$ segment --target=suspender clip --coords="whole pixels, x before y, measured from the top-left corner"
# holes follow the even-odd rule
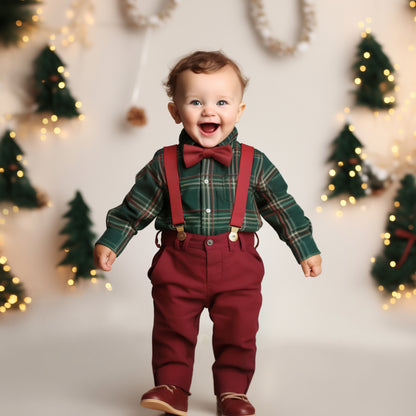
[[[241,229],[238,227],[231,226],[231,230],[229,234],[229,240],[233,242],[236,242],[238,239],[238,231]]]
[[[177,239],[182,242],[183,241],[185,240],[187,235],[186,234],[184,230],[184,226],[182,225],[175,227],[177,231]]]

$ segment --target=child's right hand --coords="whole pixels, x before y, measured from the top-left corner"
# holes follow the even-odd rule
[[[95,267],[104,271],[110,271],[111,267],[114,262],[116,258],[116,253],[109,248],[101,244],[95,244],[93,255],[94,259],[94,263]]]

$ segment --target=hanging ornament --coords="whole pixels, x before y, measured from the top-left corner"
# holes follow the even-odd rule
[[[149,16],[145,16],[140,12],[139,7],[140,0],[122,0],[126,16],[130,24],[142,28],[154,27],[159,27],[163,25],[166,21],[170,19],[173,12],[179,4],[181,0],[165,0],[165,4],[159,13]]]
[[[274,37],[266,13],[263,0],[249,0],[254,27],[266,48],[270,51],[278,56],[291,56],[308,49],[310,43],[311,43],[316,25],[316,15],[312,0],[299,0],[302,25],[298,41],[291,45]]]
[[[134,126],[139,127],[143,126],[147,124],[147,118],[146,114],[145,109],[139,106],[139,100],[140,90],[142,82],[143,73],[147,62],[148,52],[150,41],[151,31],[152,29],[149,25],[146,30],[143,43],[140,52],[139,61],[135,83],[132,94],[130,102],[130,108],[127,115],[127,120],[130,124]]]

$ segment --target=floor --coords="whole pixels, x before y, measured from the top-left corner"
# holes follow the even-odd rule
[[[44,308],[35,306],[28,317],[19,312],[0,319],[0,340],[1,373],[0,380],[1,414],[17,416],[87,416],[159,416],[158,412],[139,407],[139,396],[151,386],[149,334],[118,323],[100,320],[99,311],[94,322],[91,313],[84,318],[74,303],[65,302]],[[249,398],[255,406],[257,416],[271,414],[281,416],[414,416],[416,412],[415,390],[416,360],[414,345],[396,347],[391,343],[370,348],[281,340],[271,343],[260,337],[256,374],[249,393]],[[192,416],[216,415],[210,370],[212,359],[209,336],[201,334],[197,350],[195,372],[188,414]]]

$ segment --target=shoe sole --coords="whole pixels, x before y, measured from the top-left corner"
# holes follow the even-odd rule
[[[218,407],[217,410],[217,416],[229,416],[225,414],[221,412],[221,411]],[[247,416],[257,416],[254,414],[250,415],[244,415]]]
[[[141,406],[150,409],[154,410],[158,410],[175,415],[182,416],[187,416],[187,412],[176,409],[167,403],[159,400],[153,399],[145,399],[140,402]]]

